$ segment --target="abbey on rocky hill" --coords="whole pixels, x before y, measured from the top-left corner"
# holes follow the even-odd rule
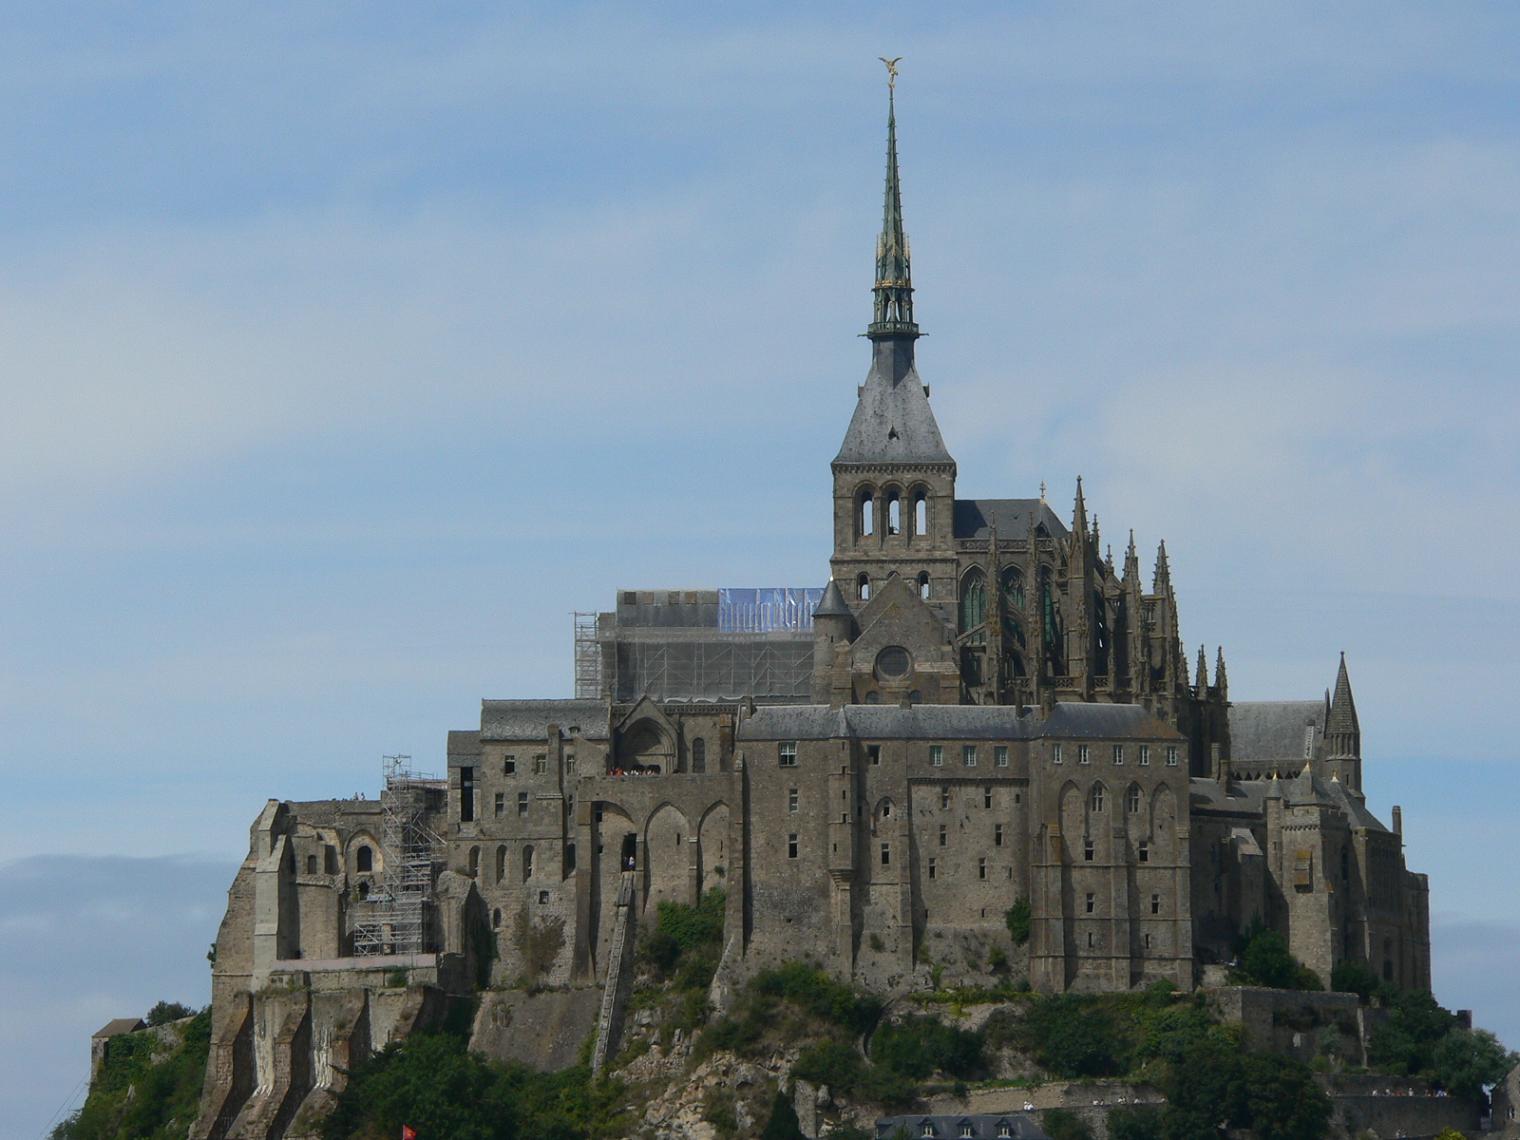
[[[726,932],[719,987],[783,959],[810,957],[840,977],[885,992],[1024,973],[1036,990],[1124,990],[1162,979],[1190,989],[1233,954],[1239,933],[1256,922],[1283,932],[1294,954],[1327,982],[1336,963],[1357,958],[1402,987],[1430,987],[1427,879],[1405,869],[1397,807],[1389,831],[1365,806],[1359,726],[1344,658],[1323,700],[1231,702],[1223,652],[1189,670],[1164,543],[1146,585],[1132,535],[1120,566],[1105,553],[1078,480],[1069,525],[1044,498],[957,500],[956,472],[917,370],[909,250],[901,212],[894,108],[889,114],[884,219],[877,247],[870,367],[832,467],[834,542],[826,590],[620,591],[614,609],[577,622],[575,699],[483,701],[479,727],[447,735],[447,779],[425,780],[397,765],[378,800],[270,801],[256,821],[216,944],[212,1059],[197,1136],[286,1135],[321,1111],[353,1061],[408,1031],[445,995],[523,982],[568,988],[551,1039],[597,1030],[597,1062],[613,1042],[634,934],[666,899],[691,904],[713,887],[725,890]],[[511,1022],[488,997],[474,1031],[486,1051]],[[1005,916],[1028,906],[1028,942],[1015,942]]]

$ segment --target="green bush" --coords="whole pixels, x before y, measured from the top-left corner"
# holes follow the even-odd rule
[[[1358,959],[1345,959],[1334,966],[1331,977],[1331,990],[1338,992],[1357,994],[1364,1004],[1368,1003],[1371,999],[1382,994],[1384,985],[1368,962]]]
[[[190,1007],[178,1002],[172,1002],[160,1000],[150,1009],[145,1018],[145,1024],[149,1027],[154,1027],[195,1015],[196,1011]]]
[[[1031,931],[1031,910],[1028,898],[1020,898],[1005,913],[1005,923],[1016,945],[1023,945],[1028,942]]]
[[[1065,1078],[1116,1076],[1127,1070],[1129,1049],[1110,1004],[1093,1002],[1075,995],[1054,995],[1030,1001],[1025,1018],[1014,1033],[1015,1043],[1052,1074]]]
[[[774,969],[761,972],[750,985],[757,994],[789,1001],[818,1017],[855,1033],[869,1032],[879,1018],[882,1006],[879,999],[871,995],[858,994],[847,984],[836,982],[821,970],[802,962],[788,962]]]
[[[986,1075],[982,1035],[952,1027],[935,1018],[917,1016],[906,1018],[898,1024],[883,1024],[872,1037],[871,1053],[872,1061],[903,1077],[921,1080],[937,1072],[961,1079],[973,1079]]]
[[[1093,1134],[1084,1120],[1074,1113],[1063,1109],[1051,1109],[1044,1112],[1042,1122],[1044,1129],[1053,1140],[1093,1140]]]
[[[1241,958],[1240,972],[1249,982],[1270,988],[1305,990],[1323,990],[1323,985],[1318,976],[1299,963],[1290,952],[1285,938],[1276,931],[1257,926],[1248,932]]]
[[[1146,1106],[1118,1106],[1109,1113],[1108,1122],[1110,1140],[1163,1140],[1160,1110]]]

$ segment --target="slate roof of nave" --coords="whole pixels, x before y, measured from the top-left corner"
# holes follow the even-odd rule
[[[480,737],[484,739],[507,740],[544,740],[547,724],[558,724],[562,738],[569,737],[572,726],[584,739],[607,740],[608,705],[598,700],[570,699],[548,699],[544,700],[482,700]]]
[[[1305,758],[1305,728],[1312,725],[1315,729],[1315,745],[1322,739],[1325,716],[1324,702],[1312,701],[1295,701],[1232,702],[1228,712],[1232,759],[1243,761],[1283,761],[1283,770],[1297,771]]]
[[[810,739],[1027,740],[1051,737],[1070,738],[1181,738],[1169,727],[1154,718],[1142,706],[1125,704],[1061,703],[1045,718],[1012,706],[995,706],[919,704],[905,708],[893,705],[852,705],[836,708],[819,705],[770,706],[759,709],[739,726],[740,740]]]
[[[990,499],[954,500],[953,530],[955,538],[986,539],[994,526],[1001,541],[1013,540],[1022,541],[1026,538],[1032,518],[1036,526],[1043,525],[1050,538],[1061,538],[1067,534],[1067,528],[1043,499]]]

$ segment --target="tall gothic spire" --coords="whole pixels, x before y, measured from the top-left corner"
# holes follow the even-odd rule
[[[896,60],[884,60],[889,70],[889,102],[888,143],[882,231],[877,240],[873,319],[866,334],[872,339],[899,338],[915,338],[920,335],[913,317],[910,252],[903,221],[895,128],[895,98]]]

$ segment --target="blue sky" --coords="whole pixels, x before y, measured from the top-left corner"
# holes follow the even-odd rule
[[[1510,668],[1520,637],[1520,590],[1502,573],[1520,551],[1515,364],[1520,358],[1520,12],[1509,6],[959,5],[948,15],[911,5],[457,7],[266,4],[249,9],[52,5],[0,13],[0,380],[0,751],[9,785],[0,859],[3,952],[45,974],[91,970],[90,1001],[37,999],[35,972],[0,974],[4,1006],[40,1045],[6,1062],[22,1076],[0,1108],[35,1132],[83,1074],[89,1030],[160,996],[200,1001],[222,888],[263,800],[373,791],[388,751],[440,770],[445,730],[474,722],[480,697],[562,695],[570,689],[570,611],[607,605],[618,586],[820,584],[828,571],[828,470],[861,378],[884,141],[882,54],[903,55],[898,122],[925,376],[966,497],[1049,493],[1066,510],[1078,473],[1110,542],[1168,540],[1188,644],[1224,644],[1237,699],[1316,696],[1346,649],[1363,721],[1369,797],[1379,814],[1402,802],[1410,864],[1432,875],[1438,995],[1520,1045],[1520,999],[1512,989],[1520,738]],[[180,919],[105,927],[91,901],[101,894]],[[123,947],[134,942],[181,967],[149,973]],[[59,907],[60,881],[77,883],[79,911]]]

